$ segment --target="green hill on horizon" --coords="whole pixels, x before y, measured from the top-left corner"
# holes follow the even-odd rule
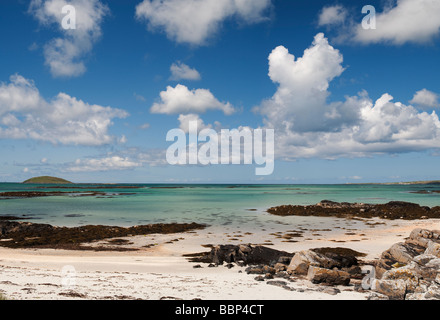
[[[42,176],[40,177],[35,177],[27,180],[22,183],[27,184],[71,184],[73,183],[64,179],[55,177],[47,176]]]

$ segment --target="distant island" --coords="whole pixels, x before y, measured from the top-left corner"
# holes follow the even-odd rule
[[[47,176],[42,176],[40,177],[35,177],[27,180],[22,183],[27,184],[71,184],[73,183],[64,179],[55,177]]]
[[[418,185],[424,185],[431,184],[436,185],[440,184],[440,181],[438,180],[433,180],[431,181],[418,181],[406,182],[394,183],[397,184],[401,184]]]
[[[418,181],[398,182],[392,182],[374,183],[345,183],[348,185],[440,185],[440,180],[431,180],[429,181]]]

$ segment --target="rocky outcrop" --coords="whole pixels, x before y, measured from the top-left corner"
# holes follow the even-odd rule
[[[27,222],[9,221],[12,219],[8,218],[3,221],[0,221],[0,238],[7,239],[16,237],[22,234],[25,235],[25,234],[37,236],[42,233],[48,233],[53,231],[54,227],[50,225],[46,224],[39,224]]]
[[[385,296],[389,299],[398,300],[402,300],[405,298],[406,292],[406,285],[404,280],[398,280],[394,281],[388,280],[374,280],[372,284],[372,290]]]
[[[380,258],[376,263],[376,269],[377,279],[373,280],[371,288],[374,291],[385,296],[390,299],[404,300],[403,299],[411,300],[440,299],[440,231],[433,231],[422,229],[416,229],[411,232],[410,237],[403,243],[396,244],[382,254]]]
[[[430,241],[439,241],[440,239],[440,231],[433,231],[417,228],[419,229],[414,229],[411,233],[409,239],[405,242],[409,244],[414,244],[419,246],[422,247],[427,247]]]
[[[358,279],[362,276],[356,256],[362,256],[362,254],[352,250],[344,248],[324,248],[302,251],[294,254],[261,246],[243,245],[221,245],[212,248],[210,252],[193,255],[187,255],[192,262],[200,262],[209,263],[209,266],[235,263],[241,266],[248,266],[245,270],[246,274],[256,275],[255,280],[260,281],[270,280],[276,278],[281,278],[292,281],[299,277],[306,278],[315,284],[320,284],[328,286],[349,285],[351,279],[354,278]],[[337,294],[337,290],[329,290],[333,294]],[[281,286],[289,290],[289,286]]]
[[[396,243],[383,253],[378,260],[367,263],[374,266],[373,271],[369,276],[362,272],[361,265],[367,264],[357,259],[366,255],[347,248],[322,248],[301,251],[293,254],[260,246],[244,245],[229,245],[213,247],[210,252],[204,253],[196,260],[208,263],[212,266],[218,266],[224,264],[229,268],[233,262],[241,266],[248,265],[244,272],[251,275],[256,275],[255,281],[265,281],[269,284],[278,285],[288,290],[295,290],[285,281],[297,281],[298,278],[307,279],[313,283],[319,285],[316,290],[326,290],[331,294],[338,294],[339,289],[332,286],[347,286],[353,283],[352,287],[356,290],[365,293],[370,289],[369,300],[382,300],[386,299],[399,300],[409,300],[440,299],[440,231],[434,231],[422,229],[414,229],[405,242]],[[271,281],[275,278],[283,278],[282,282],[278,280]]]
[[[127,228],[114,226],[98,226],[92,225],[68,228],[69,227],[58,227],[46,224],[39,224],[27,222],[10,220],[10,217],[5,220],[0,219],[0,246],[12,248],[46,248],[65,249],[84,250],[83,244],[98,240],[131,236],[138,235],[157,234],[170,234],[203,229],[207,226],[195,223],[190,224],[186,223],[180,224],[176,223],[164,224],[156,224],[136,226]],[[92,250],[99,250],[95,248]]]
[[[433,241],[429,241],[428,244],[427,248],[425,252],[425,254],[428,254],[433,255],[437,257],[440,257],[440,243],[437,243]]]
[[[320,283],[328,285],[348,285],[351,278],[355,278],[360,276],[361,272],[358,261],[356,257],[357,253],[349,249],[335,248],[319,248],[321,249],[308,250],[302,251],[296,254],[292,259],[287,269],[287,273],[294,275],[307,275],[307,278],[314,283]]]
[[[383,253],[378,260],[369,263],[373,264],[375,273],[370,275],[367,279],[360,266],[367,263],[358,260],[364,254],[345,248],[321,248],[301,251],[293,254],[260,246],[242,245],[237,246],[229,245],[213,247],[210,252],[204,254],[205,262],[213,266],[235,263],[248,266],[245,270],[247,274],[256,275],[255,280],[283,284],[279,286],[292,291],[285,281],[295,281],[299,278],[307,279],[313,283],[325,288],[335,289],[330,291],[337,295],[338,290],[331,286],[347,286],[354,282],[354,289],[364,293],[371,288],[369,300],[376,300],[390,299],[395,300],[409,300],[440,299],[440,231],[434,231],[422,229],[414,229],[405,242],[396,243]],[[283,281],[271,280],[275,278],[283,278]]]
[[[310,250],[305,250],[307,251],[302,251],[296,254],[293,258],[287,269],[288,273],[299,275],[307,275],[308,269],[312,266],[320,266],[322,262],[324,264],[329,265],[330,261],[324,257],[322,257]]]
[[[209,256],[209,260],[213,263],[219,265],[225,263],[232,263],[234,262],[240,265],[254,265],[258,264],[269,265],[276,265],[280,259],[282,261],[290,260],[293,255],[294,254],[261,246],[241,245],[220,245],[211,249]],[[278,264],[278,269],[282,268],[281,264]]]
[[[307,279],[311,281],[312,283],[316,284],[335,285],[339,285],[348,286],[350,282],[350,278],[351,278],[350,274],[344,271],[336,270],[329,269],[311,266],[308,270]]]
[[[354,217],[363,218],[373,218],[375,217],[392,220],[397,219],[412,220],[417,219],[440,218],[440,207],[435,207],[431,208],[412,203],[397,201],[390,202],[386,204],[376,204],[348,203],[344,202],[340,203],[326,200],[324,200],[315,205],[304,206],[294,205],[285,205],[271,208],[267,210],[270,214],[281,216],[322,216],[329,217],[350,218]]]
[[[394,267],[403,266],[407,264],[413,260],[415,256],[422,254],[426,249],[419,245],[412,243],[404,242],[406,243],[398,243],[394,244],[391,248],[383,252],[379,260],[376,265],[376,273],[379,277],[383,275],[386,271]]]

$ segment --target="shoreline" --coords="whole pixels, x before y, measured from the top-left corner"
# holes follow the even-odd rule
[[[293,253],[314,248],[331,247],[340,247],[349,248],[366,254],[365,261],[377,259],[381,254],[395,243],[404,241],[414,228],[440,229],[440,219],[418,220],[395,220],[369,219],[361,221],[341,218],[323,217],[304,217],[292,221],[293,217],[286,217],[285,222],[275,221],[258,230],[250,230],[236,226],[210,226],[202,230],[171,234],[153,234],[117,238],[130,241],[121,246],[142,248],[137,251],[118,252],[110,251],[101,252],[46,249],[12,249],[0,247],[0,292],[9,299],[126,299],[130,300],[139,299],[159,300],[164,298],[189,300],[196,299],[228,300],[253,299],[259,300],[298,299],[335,299],[339,300],[360,299],[367,299],[368,293],[355,292],[352,285],[345,287],[335,287],[340,293],[329,292],[328,287],[311,284],[308,280],[300,279],[291,284],[295,291],[289,292],[268,282],[256,282],[253,275],[246,275],[244,267],[235,266],[230,269],[224,266],[209,269],[205,264],[200,268],[193,268],[198,264],[189,262],[183,255],[209,251],[211,246],[223,244],[245,244],[262,245],[274,249]],[[76,286],[71,288],[62,285],[67,276],[62,272],[65,266],[72,266],[76,273]],[[282,235],[292,234],[293,229],[300,232],[301,237],[286,239]],[[93,242],[92,246],[99,246],[108,239]]]

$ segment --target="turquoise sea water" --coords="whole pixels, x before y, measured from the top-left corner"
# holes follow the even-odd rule
[[[256,224],[263,225],[265,221],[276,218],[265,212],[269,207],[286,204],[296,204],[300,205],[315,204],[325,199],[342,202],[385,203],[391,201],[406,201],[428,206],[440,206],[440,194],[416,194],[411,192],[423,190],[440,190],[440,185],[149,185],[75,185],[60,189],[55,186],[31,185],[5,183],[0,185],[0,192],[13,191],[43,191],[84,192],[93,191],[106,192],[105,196],[82,197],[77,194],[68,194],[61,196],[19,199],[0,199],[0,215],[28,216],[39,220],[32,220],[36,222],[64,226],[73,226],[89,224],[98,224],[127,226],[152,223],[187,222],[206,223],[210,225],[247,224]],[[112,189],[102,189],[103,186]],[[140,187],[134,189],[128,186]],[[121,193],[128,193],[125,195],[117,195]]]

